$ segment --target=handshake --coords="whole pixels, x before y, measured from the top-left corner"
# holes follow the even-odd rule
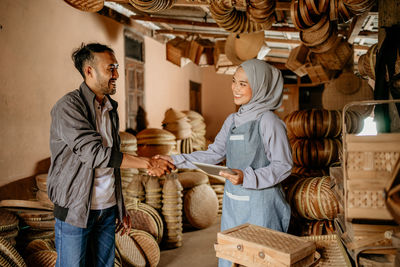
[[[171,171],[176,169],[176,168],[171,157],[166,155],[156,155],[149,159],[149,166],[147,169],[147,173],[150,175],[159,177],[165,174],[169,174]]]

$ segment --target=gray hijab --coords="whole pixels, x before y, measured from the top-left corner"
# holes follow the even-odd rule
[[[234,114],[234,121],[236,128],[246,122],[258,119],[264,112],[271,110],[275,110],[282,104],[283,78],[281,72],[277,69],[264,61],[256,59],[252,59],[244,62],[240,65],[244,70],[247,76],[252,92],[252,97],[250,101],[239,108],[238,112]]]

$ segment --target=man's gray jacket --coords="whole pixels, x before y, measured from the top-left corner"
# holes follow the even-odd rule
[[[107,95],[113,107],[109,114],[112,126],[113,147],[106,147],[102,145],[102,137],[96,130],[96,121],[94,104],[95,95],[83,81],[79,88],[63,96],[54,106],[51,111],[52,118],[50,132],[51,165],[49,171],[47,183],[47,189],[49,197],[54,204],[54,213],[55,217],[77,227],[86,228],[89,215],[92,191],[94,180],[94,168],[114,167],[115,183],[115,192],[119,213],[120,221],[125,212],[122,193],[121,179],[119,170],[122,160],[122,154],[119,150],[120,143],[119,132],[119,120],[117,110],[117,102],[113,100]]]

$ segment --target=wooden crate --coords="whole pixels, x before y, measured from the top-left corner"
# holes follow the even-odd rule
[[[395,173],[395,168],[400,156],[400,133],[384,133],[373,136],[358,136],[354,134],[348,134],[346,131],[346,125],[344,122],[344,117],[347,110],[350,106],[377,103],[387,103],[384,101],[360,101],[348,104],[344,107],[342,120],[343,126],[343,156],[345,195],[345,215],[347,220],[358,219],[385,220],[391,220],[393,219],[386,207],[385,200],[385,190]]]
[[[181,66],[181,58],[186,56],[188,49],[189,45],[190,45],[188,41],[179,37],[177,37],[167,42],[166,47],[166,59],[172,63],[178,66]]]
[[[307,74],[306,69],[307,65],[306,63],[309,50],[305,45],[301,44],[292,50],[289,55],[288,59],[285,65],[288,69],[292,70],[295,73],[300,77],[302,77],[306,75]]]
[[[258,226],[247,223],[224,231],[217,234],[217,243],[215,247],[217,257],[226,259],[234,263],[252,267],[265,266],[308,266],[313,263],[316,247],[314,242],[305,240],[299,237]]]

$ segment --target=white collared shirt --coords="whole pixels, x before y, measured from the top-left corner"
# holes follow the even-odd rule
[[[114,168],[95,168],[95,176],[92,193],[91,204],[91,209],[94,210],[105,209],[113,206],[116,204],[114,178]],[[96,123],[97,132],[102,136],[102,140],[103,146],[112,147],[113,143],[112,134],[111,128],[112,129],[111,121],[109,115],[109,111],[113,109],[111,104],[107,97],[105,97],[103,106],[95,99]]]

